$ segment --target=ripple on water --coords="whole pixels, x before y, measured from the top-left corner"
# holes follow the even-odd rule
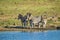
[[[3,32],[5,31],[1,32],[0,33],[0,39],[3,40],[60,40],[60,30],[48,30],[48,31],[36,32],[25,32],[13,31],[9,31]]]

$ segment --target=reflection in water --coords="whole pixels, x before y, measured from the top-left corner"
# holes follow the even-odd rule
[[[14,31],[7,32],[9,31],[4,32],[0,32],[0,39],[3,40],[60,40],[60,30],[50,30],[52,31],[48,31],[38,32],[24,32],[15,31],[13,32]]]

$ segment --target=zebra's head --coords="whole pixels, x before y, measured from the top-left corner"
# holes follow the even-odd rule
[[[18,15],[18,19],[20,19],[24,16],[21,14],[20,14]]]

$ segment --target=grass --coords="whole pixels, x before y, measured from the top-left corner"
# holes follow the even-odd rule
[[[59,16],[60,16],[60,0],[0,0],[0,26],[5,25],[13,25],[15,23],[17,25],[21,25],[20,21],[18,20],[17,19],[17,17],[19,13],[24,14],[24,15],[28,12],[33,13],[31,14],[35,16],[39,15],[37,16],[46,14],[48,16],[46,17],[53,16],[56,14]],[[15,19],[15,18],[16,18],[16,19]]]

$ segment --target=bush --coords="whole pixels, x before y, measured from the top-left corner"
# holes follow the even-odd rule
[[[0,15],[4,15],[4,13],[0,13]]]
[[[4,27],[4,22],[2,21],[0,21],[0,26],[2,26],[3,25]]]
[[[60,21],[60,17],[58,17],[58,21]]]
[[[8,26],[3,27],[6,28],[8,28]]]
[[[49,22],[47,23],[53,23],[52,19],[47,21]]]

